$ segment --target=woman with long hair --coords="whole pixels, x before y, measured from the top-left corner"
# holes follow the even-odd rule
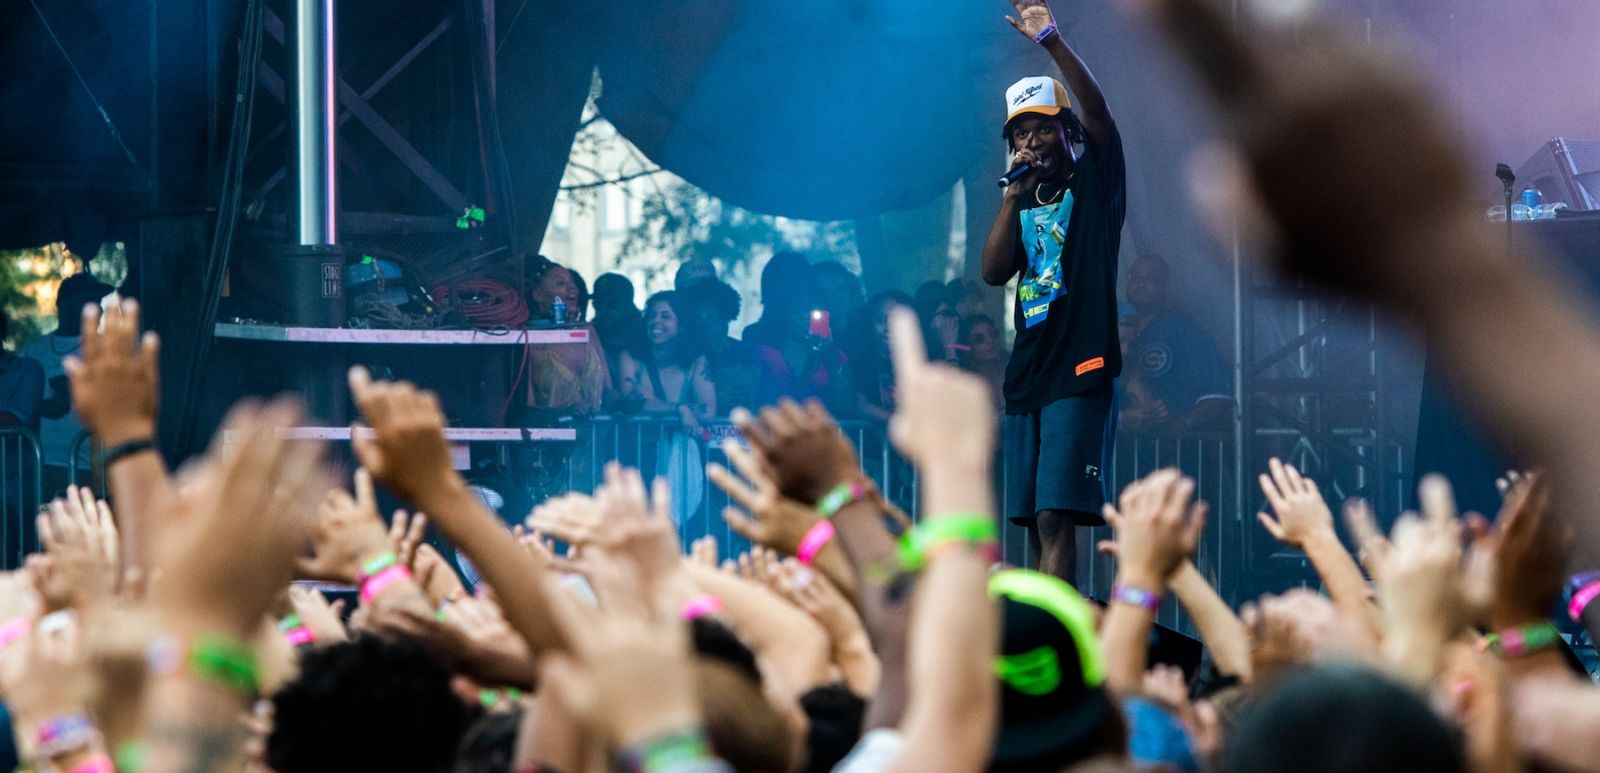
[[[678,418],[682,431],[662,431],[657,441],[655,459],[656,474],[667,480],[672,490],[674,514],[680,527],[697,515],[704,497],[703,454],[700,445],[705,436],[703,424],[717,413],[715,389],[708,375],[708,363],[698,326],[690,323],[680,294],[669,290],[649,297],[644,310],[644,333],[637,351],[623,353],[619,359],[619,390],[623,399],[637,402],[644,413]]]

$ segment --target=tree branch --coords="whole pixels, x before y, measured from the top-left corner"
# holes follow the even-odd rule
[[[655,168],[627,174],[611,179],[607,179],[561,186],[559,190],[570,191],[588,189],[623,183],[633,179],[650,176],[662,172],[661,168]]]

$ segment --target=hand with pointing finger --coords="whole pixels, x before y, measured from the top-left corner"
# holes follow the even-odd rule
[[[981,378],[946,364],[929,362],[915,313],[903,308],[895,308],[890,315],[891,344],[896,383],[899,390],[897,409],[890,423],[890,438],[897,448],[919,466],[957,464],[966,467],[990,465],[994,446],[997,421],[986,383]]]

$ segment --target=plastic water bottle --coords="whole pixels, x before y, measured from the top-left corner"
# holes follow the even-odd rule
[[[554,299],[552,306],[552,323],[557,326],[562,326],[567,324],[568,311],[567,306],[563,299],[559,296]]]
[[[1542,205],[1543,201],[1542,193],[1539,189],[1532,187],[1527,187],[1522,191],[1521,198],[1521,202],[1531,209],[1536,210]]]

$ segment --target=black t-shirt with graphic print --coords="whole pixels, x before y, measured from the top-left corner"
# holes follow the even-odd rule
[[[1005,380],[1006,412],[1015,414],[1035,412],[1051,402],[1109,384],[1122,370],[1116,311],[1117,262],[1126,207],[1124,158],[1121,137],[1113,125],[1103,144],[1090,141],[1077,161],[1073,179],[1059,201],[1020,210],[1021,238],[1015,247],[1025,265],[1019,282],[1014,314],[1017,333]],[[1024,193],[1030,204],[1035,202],[1037,190]]]

